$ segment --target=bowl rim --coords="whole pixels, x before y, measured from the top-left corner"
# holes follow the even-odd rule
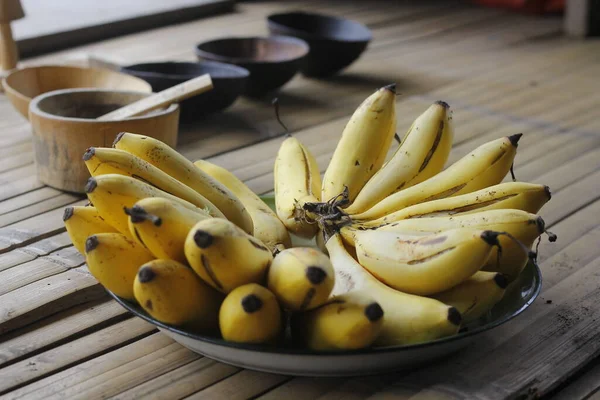
[[[534,277],[533,282],[539,282],[533,289],[529,299],[518,309],[503,317],[472,329],[450,336],[424,342],[407,345],[397,345],[365,348],[354,350],[336,351],[312,350],[304,348],[285,348],[261,344],[250,344],[231,342],[220,338],[201,335],[183,330],[156,320],[146,313],[138,310],[139,306],[135,305],[104,288],[107,293],[123,307],[136,316],[160,328],[196,341],[207,343],[213,345],[260,353],[293,355],[300,356],[335,356],[339,357],[357,355],[372,355],[393,352],[404,352],[459,340],[477,335],[490,330],[507,322],[521,314],[534,302],[541,292],[542,284],[542,276],[540,268],[536,263],[530,262]]]
[[[126,75],[129,78],[136,80],[141,84],[147,86],[148,92],[146,93],[152,93],[152,88],[150,84],[141,78],[123,72],[110,70],[105,68],[85,67],[71,65],[51,64],[45,64],[43,65],[34,65],[16,69],[12,71],[2,79],[2,85],[5,91],[18,98],[21,100],[30,102],[37,97],[51,92],[44,92],[37,96],[33,97],[29,97],[25,95],[10,84],[10,80],[15,76],[32,70],[51,69],[74,70],[83,71],[92,70],[110,74]],[[65,88],[63,89],[57,89],[56,91],[60,90],[77,89],[87,89],[89,88]],[[90,87],[89,89],[102,89],[100,88],[96,88]]]
[[[115,120],[107,121],[94,119],[58,116],[47,112],[39,108],[39,103],[47,98],[65,94],[89,92],[112,93],[134,94],[151,95],[152,93],[139,92],[135,91],[88,88],[75,88],[71,89],[63,89],[47,92],[32,99],[29,105],[29,115],[34,114],[49,120],[73,122],[83,122],[93,124],[98,124],[116,122],[142,120],[153,118],[170,114],[176,112],[179,108],[179,103],[174,103],[163,109],[155,110],[153,114],[149,115],[144,115]]]
[[[284,12],[274,13],[267,16],[267,24],[283,28],[288,31],[298,35],[298,37],[305,38],[308,40],[325,40],[343,43],[367,43],[371,41],[373,37],[372,31],[364,24],[354,20],[333,15],[316,13],[299,10]],[[348,39],[340,37],[329,36],[314,34],[316,33],[295,28],[276,20],[277,18],[282,17],[293,16],[312,17],[332,21],[337,21],[352,25],[360,28],[363,32],[362,39]]]
[[[137,77],[157,78],[161,79],[179,81],[183,79],[190,79],[201,75],[199,74],[170,74],[153,71],[144,71],[136,70],[134,67],[158,65],[193,65],[200,66],[205,63],[208,66],[212,66],[221,68],[225,70],[235,71],[235,72],[240,74],[236,76],[224,76],[222,77],[210,75],[213,80],[230,80],[245,79],[249,77],[251,73],[247,69],[237,65],[223,62],[208,60],[200,60],[195,62],[189,61],[160,61],[139,63],[122,66],[120,69],[123,73]]]
[[[198,57],[203,57],[207,56],[213,58],[206,61],[215,61],[225,63],[236,63],[253,64],[257,65],[262,64],[277,64],[299,60],[307,56],[310,50],[309,44],[304,40],[298,37],[283,35],[271,35],[269,36],[234,36],[220,37],[197,43],[195,47],[195,52]],[[301,55],[273,61],[257,60],[246,57],[231,57],[204,50],[200,47],[205,45],[217,42],[232,41],[239,41],[242,40],[254,40],[282,42],[295,45],[304,49]]]

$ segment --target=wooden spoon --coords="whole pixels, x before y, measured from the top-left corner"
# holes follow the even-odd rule
[[[97,120],[107,121],[114,120],[119,120],[140,115],[152,110],[166,106],[212,89],[213,85],[209,74],[205,74],[171,87],[167,89],[149,96],[118,109],[98,117]]]

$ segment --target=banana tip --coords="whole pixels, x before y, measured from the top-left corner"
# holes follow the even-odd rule
[[[155,278],[156,274],[154,270],[151,267],[147,266],[146,267],[142,267],[138,272],[138,278],[139,282],[144,283],[150,282],[151,281]]]
[[[523,135],[522,133],[517,133],[519,134],[512,135],[508,137],[509,140],[514,147],[518,147],[518,143],[520,139]]]
[[[91,147],[87,149],[83,156],[83,160],[86,161],[87,161],[92,158],[95,154],[95,148],[93,147]]]
[[[382,318],[384,314],[384,312],[380,305],[377,303],[372,303],[365,308],[365,315],[370,322],[376,322]]]
[[[444,101],[440,100],[439,100],[434,103],[438,105],[439,105],[445,108],[445,109],[449,109],[450,107],[448,103]]]
[[[112,147],[115,147],[116,145],[122,138],[125,134],[127,132],[121,132],[119,133],[118,133],[113,142]]]
[[[242,299],[241,303],[243,310],[247,313],[253,313],[257,311],[261,308],[262,308],[263,303],[261,299],[257,296],[254,294],[249,294]]]
[[[498,245],[499,245],[498,237],[500,233],[498,232],[486,230],[482,232],[480,237],[487,243],[491,246]]]
[[[398,93],[396,91],[396,83],[393,83],[386,86],[384,86],[384,89],[389,91],[394,94]]]
[[[325,272],[321,267],[315,266],[309,266],[306,270],[306,276],[310,283],[314,285],[317,285],[323,282],[327,276]]]
[[[74,211],[73,207],[66,207],[64,210],[63,217],[63,221],[66,221],[73,216]]]
[[[99,241],[97,237],[98,236],[92,235],[86,239],[85,246],[85,252],[88,253],[92,251],[99,245]]]
[[[94,191],[97,186],[97,182],[95,178],[91,177],[92,178],[89,178],[85,186],[84,190],[86,193],[90,193]]]
[[[538,216],[535,221],[538,229],[538,231],[541,235],[545,230],[545,222],[541,216]]]
[[[497,273],[494,277],[494,281],[497,285],[499,287],[502,289],[505,289],[508,285],[509,282],[505,274]]]
[[[198,230],[194,233],[193,239],[196,244],[198,247],[203,249],[207,248],[212,244],[214,239],[212,235],[206,231]]]
[[[549,201],[552,197],[551,191],[549,187],[550,186],[544,185],[544,190],[547,196]]]
[[[460,325],[462,321],[462,317],[459,311],[454,307],[450,307],[448,310],[448,315],[447,317],[449,322],[457,326],[459,326]]]

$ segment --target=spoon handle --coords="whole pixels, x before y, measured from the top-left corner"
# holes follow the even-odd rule
[[[98,117],[97,120],[107,121],[123,119],[140,115],[152,110],[166,106],[212,89],[213,85],[209,73],[204,75],[194,78],[157,93],[151,95],[128,105]]]

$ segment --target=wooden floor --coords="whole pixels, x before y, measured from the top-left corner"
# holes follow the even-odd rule
[[[539,19],[465,5],[460,2],[368,1],[258,2],[240,3],[234,13],[128,36],[41,58],[30,62],[52,62],[74,53],[90,52],[129,62],[163,59],[192,60],[195,42],[220,35],[265,34],[264,16],[272,11],[302,7],[346,16],[367,23],[374,31],[374,41],[361,60],[335,79],[317,80],[297,76],[279,95],[284,121],[315,154],[324,170],[345,123],[360,101],[381,85],[398,82],[398,132],[404,132],[415,117],[435,100],[446,100],[454,110],[456,137],[452,162],[483,142],[505,135],[523,132],[515,165],[517,179],[549,185],[554,197],[540,213],[559,238],[555,244],[543,243],[539,251],[543,275],[543,294],[522,316],[482,336],[467,349],[436,365],[400,374],[348,379],[293,378],[243,370],[206,359],[178,345],[148,324],[129,315],[107,296],[85,269],[84,260],[70,244],[61,220],[64,205],[84,203],[81,199],[44,186],[36,180],[29,125],[0,97],[0,352],[0,391],[6,399],[101,398],[138,399],[142,398],[265,399],[465,399],[536,398],[571,399],[596,398],[600,385],[600,114],[600,41],[572,41],[561,36],[561,18]],[[273,116],[269,98],[257,100],[240,99],[231,109],[196,126],[184,127],[178,149],[190,159],[207,158],[232,170],[260,194],[272,190],[272,164],[283,133]]]

